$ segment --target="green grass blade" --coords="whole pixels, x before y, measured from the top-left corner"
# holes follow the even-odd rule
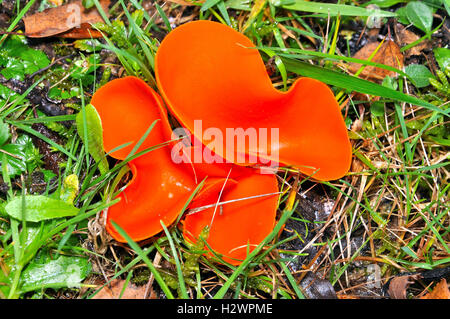
[[[155,6],[156,8],[158,13],[162,19],[165,25],[169,32],[173,29],[172,28],[170,22],[168,18],[161,7],[156,3],[155,2]]]
[[[201,7],[200,11],[204,12],[211,8],[220,2],[222,0],[206,0]]]
[[[7,30],[5,31],[10,32],[16,27],[16,26],[19,22],[25,15],[31,7],[36,1],[37,0],[30,0],[25,6],[16,17],[10,24]],[[4,34],[0,40],[0,48],[4,42],[4,41],[8,35],[9,34]],[[2,2],[1,0],[0,3]]]
[[[126,158],[127,159],[131,158],[137,151],[141,146],[153,129],[156,124],[159,120],[158,118],[157,120],[153,121],[153,122],[149,127],[144,134],[136,144]]]
[[[134,20],[131,16],[124,3],[123,0],[119,0],[123,8],[129,22],[135,34],[142,49],[151,68],[154,68],[154,57],[152,53],[150,51],[148,46],[147,45],[141,38],[150,41],[146,37],[141,28],[139,28],[136,24]]]
[[[175,263],[178,279],[178,284],[180,288],[181,298],[185,299],[189,299],[189,296],[188,296],[185,282],[181,265],[176,248],[175,247],[173,239],[170,233],[165,225],[161,219],[160,222],[163,228],[169,242],[169,246],[170,246]]]
[[[67,121],[71,121],[76,119],[77,114],[72,114],[68,115],[52,116],[47,116],[38,118],[34,118],[22,120],[8,120],[4,121],[14,126],[16,123],[23,124],[45,123],[58,122]]]
[[[304,62],[286,58],[282,58],[284,64],[288,70],[302,76],[313,78],[321,81],[327,84],[353,91],[371,95],[413,104],[432,110],[444,115],[449,116],[450,110],[443,110],[429,103],[412,96],[400,92],[369,81],[317,66]]]
[[[305,299],[305,297],[299,288],[297,283],[295,279],[291,273],[289,269],[285,264],[284,262],[280,262],[280,264],[287,278],[290,283],[296,294],[299,299]]]
[[[18,128],[37,137],[41,139],[55,148],[59,151],[76,161],[77,159],[74,155],[69,152],[60,145],[56,143],[42,134],[33,129],[32,128],[25,125],[20,124],[16,122],[15,125]]]
[[[148,258],[144,251],[140,248],[138,244],[132,240],[130,236],[119,226],[111,219],[111,223],[121,236],[126,239],[129,245],[139,256],[145,263],[148,267],[152,273],[155,279],[158,283],[168,299],[174,299],[173,295],[169,288],[153,264]]]
[[[306,12],[326,14],[326,15],[335,16],[339,15],[343,16],[347,16],[366,17],[375,15],[378,17],[395,17],[397,14],[394,12],[385,11],[381,10],[371,10],[366,8],[355,6],[338,4],[318,2],[307,1],[297,0],[292,1],[272,0],[272,4],[276,6],[280,6],[286,9],[291,10],[302,11]]]
[[[98,0],[93,0],[96,7],[100,15],[104,21],[107,25],[111,25],[111,23],[108,17],[108,16],[101,5]]]
[[[225,295],[231,285],[237,278],[246,268],[257,254],[261,251],[264,246],[268,243],[277,235],[281,228],[295,211],[296,206],[295,204],[293,209],[285,211],[270,234],[253,250],[239,266],[214,296],[214,299],[222,299]]]
[[[81,298],[91,299],[105,287],[109,285],[112,281],[118,278],[123,274],[129,271],[130,270],[137,264],[142,260],[141,257],[142,256],[138,256],[135,258],[120,270],[115,273],[110,279],[101,286],[94,292],[88,296]],[[145,257],[149,254],[154,250],[154,246],[150,247],[144,251]]]

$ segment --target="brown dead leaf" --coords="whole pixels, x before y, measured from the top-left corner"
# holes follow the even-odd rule
[[[389,296],[393,299],[406,299],[407,297],[407,290],[408,286],[412,284],[416,280],[421,277],[419,276],[421,275],[403,275],[405,276],[400,276],[393,278],[390,282],[388,292],[389,292]]]
[[[372,103],[380,100],[380,97],[378,96],[373,96],[368,94],[364,94],[359,92],[354,92],[353,95],[353,100],[355,101],[368,102]]]
[[[430,292],[420,298],[421,299],[450,299],[450,293],[447,282],[445,278],[444,278],[434,287],[433,291]]]
[[[112,281],[109,287],[107,286],[103,287],[92,299],[118,299],[122,292],[123,291],[121,298],[122,299],[145,299],[145,286],[137,286],[131,283],[128,284],[124,291],[123,290],[123,286],[126,280],[117,279]]]
[[[58,36],[66,33],[63,37],[80,38],[89,37],[93,36],[100,37],[101,35],[99,32],[91,29],[89,25],[104,21],[95,7],[88,9],[84,8],[81,0],[76,0],[54,8],[50,8],[45,10],[23,18],[26,36],[37,38],[54,36]],[[107,14],[109,5],[111,0],[100,0],[100,4]],[[87,29],[92,30],[90,35]]]
[[[65,38],[79,39],[94,38],[98,38],[102,37],[102,33],[99,31],[92,29],[89,24],[81,24],[80,28],[75,28],[63,33],[59,34],[58,33],[58,37]]]
[[[404,57],[400,50],[399,46],[394,41],[386,40],[381,46],[370,61],[394,67],[401,70],[404,65]],[[365,66],[364,70],[360,73],[360,77],[374,81],[382,81],[386,76],[395,77],[399,75],[395,72],[372,66]],[[367,60],[381,43],[376,41],[374,42],[370,42],[357,52],[353,57],[358,59]],[[356,73],[362,65],[355,63],[349,63],[349,72]]]
[[[420,38],[417,34],[407,29],[401,24],[397,24],[395,27],[395,32],[396,42],[402,47],[410,44],[416,41]],[[405,52],[405,57],[409,57],[413,55],[420,55],[423,50],[430,47],[431,43],[427,40],[421,42]]]

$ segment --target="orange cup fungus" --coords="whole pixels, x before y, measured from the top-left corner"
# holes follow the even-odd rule
[[[278,201],[278,183],[274,174],[262,174],[259,170],[248,166],[273,165],[292,166],[318,180],[328,180],[342,177],[348,171],[351,158],[351,149],[345,125],[336,101],[330,89],[324,83],[308,78],[298,79],[288,92],[281,92],[274,89],[259,53],[248,38],[229,27],[211,21],[195,21],[178,27],[163,40],[156,54],[155,66],[157,82],[162,98],[143,81],[133,76],[113,80],[96,91],[90,103],[98,110],[102,122],[105,151],[118,160],[124,160],[152,124],[157,123],[137,151],[155,148],[128,162],[133,178],[118,196],[122,200],[108,209],[106,228],[113,238],[122,242],[126,241],[111,224],[112,219],[135,241],[146,239],[162,231],[161,220],[167,227],[179,219],[195,189],[199,190],[187,206],[187,212],[182,219],[184,238],[195,244],[205,226],[209,228],[206,240],[209,247],[227,262],[237,265],[272,231],[275,224]],[[216,143],[196,130],[196,121],[200,121],[203,129],[213,129],[226,135],[227,129],[238,128],[245,134],[255,131],[257,143],[230,143],[225,139]],[[192,134],[192,145],[184,145],[173,139],[164,101],[175,118]],[[206,150],[225,161],[217,163],[192,161],[195,149]],[[184,161],[174,161],[173,150],[175,145],[182,148],[177,151]]]
[[[223,255],[223,259],[235,264],[245,258],[247,250],[240,247],[250,245],[249,251],[269,234],[274,225],[277,206],[277,183],[275,175],[259,175],[255,169],[239,167],[229,163],[217,164],[205,164],[175,163],[171,156],[172,143],[167,143],[170,138],[171,129],[160,98],[145,82],[135,77],[126,77],[112,81],[98,89],[90,102],[97,110],[102,122],[105,151],[118,160],[124,160],[153,122],[157,121],[151,132],[139,148],[138,152],[152,147],[156,148],[128,163],[133,176],[125,189],[118,195],[120,201],[108,209],[106,228],[113,238],[121,242],[126,242],[111,223],[111,219],[118,224],[133,240],[138,241],[148,238],[162,231],[161,221],[167,226],[173,223],[181,213],[200,181],[205,179],[203,186],[189,204],[191,208],[210,206],[219,202],[263,195],[260,197],[247,199],[234,203],[193,212],[185,219],[184,236],[193,243],[205,226],[210,227],[208,245],[217,253]],[[257,223],[248,223],[248,227],[242,227],[242,221],[257,220]],[[112,151],[125,144],[129,145],[116,151]],[[247,208],[243,211],[239,209],[243,204]],[[233,241],[229,240],[228,235],[233,235]]]
[[[195,188],[194,178],[190,172],[172,163],[168,146],[163,146],[129,162],[133,177],[124,191],[119,194],[120,201],[108,209],[107,222],[107,230],[118,241],[124,241],[111,224],[109,220],[113,219],[133,240],[138,241],[152,236],[162,231],[161,219],[166,226],[175,221],[183,206]],[[169,129],[166,115],[162,113],[161,102],[157,94],[143,81],[132,76],[111,81],[96,91],[90,103],[97,109],[102,122],[104,146],[106,152],[110,152],[114,149],[131,142],[130,145],[110,154],[114,158],[124,160],[136,144],[155,120],[159,120],[155,125],[147,138],[142,144],[138,152],[165,142],[169,139],[166,134]]]
[[[248,156],[253,156],[257,163],[273,160],[283,165],[296,167],[302,172],[318,180],[330,180],[342,177],[349,169],[351,158],[351,148],[343,118],[336,100],[328,86],[319,81],[308,78],[299,78],[286,93],[274,89],[258,50],[251,48],[255,45],[244,35],[225,25],[209,21],[196,21],[181,25],[168,34],[162,42],[156,54],[155,63],[155,72],[159,90],[171,113],[198,139],[206,146],[213,144],[215,153],[231,162],[244,165],[248,164]],[[261,128],[265,129],[264,143],[227,143],[225,138],[221,143],[201,134],[210,128],[218,129],[225,133],[228,128],[240,128],[249,133],[254,129],[258,133]],[[200,119],[202,124],[202,132],[195,130],[195,123]],[[271,136],[278,130],[278,137]]]

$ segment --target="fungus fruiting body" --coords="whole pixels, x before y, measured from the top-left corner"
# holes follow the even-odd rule
[[[133,176],[126,189],[119,194],[120,202],[108,209],[107,229],[114,238],[120,241],[124,241],[111,224],[111,218],[127,232],[130,237],[136,241],[151,237],[161,231],[160,219],[168,226],[175,220],[195,187],[193,175],[171,161],[169,145],[164,145],[148,153],[129,162]],[[162,111],[161,102],[157,94],[143,81],[133,76],[114,80],[97,90],[90,103],[97,109],[102,122],[104,146],[107,153],[128,143],[129,145],[111,153],[112,157],[122,160],[126,158],[129,153],[151,125],[157,121],[149,135],[137,151],[160,145],[168,140],[168,126],[166,114]]]
[[[204,229],[208,228],[206,245],[230,264],[239,264],[274,228],[278,203],[278,182],[275,174],[251,167],[272,164],[294,167],[318,180],[328,180],[342,177],[350,166],[351,148],[342,116],[331,90],[321,82],[307,78],[298,79],[286,93],[274,89],[259,53],[248,38],[229,27],[211,21],[195,21],[178,27],[165,38],[158,49],[155,61],[157,84],[162,97],[140,79],[131,76],[111,81],[94,93],[91,103],[97,110],[102,122],[105,151],[118,160],[127,160],[131,151],[147,151],[128,162],[133,178],[119,194],[120,201],[108,209],[106,229],[118,241],[126,241],[113,226],[111,220],[118,224],[133,240],[138,241],[154,236],[163,230],[162,224],[169,226],[180,218],[185,240],[195,243]],[[232,127],[249,139],[254,132],[257,143],[236,143],[224,138],[213,144],[210,135],[204,136],[194,125],[199,122],[205,128],[226,135]],[[191,135],[190,144],[174,141],[165,105]],[[207,151],[223,161],[216,162],[192,160],[192,154],[198,151],[203,154]],[[146,138],[140,141],[152,125],[152,129]],[[174,154],[178,154],[183,160],[174,160]]]
[[[181,214],[189,199],[201,180],[205,180],[203,186],[189,204],[189,207],[196,208],[234,199],[241,199],[236,203],[217,206],[194,212],[185,218],[184,235],[193,243],[203,228],[210,227],[208,245],[231,263],[237,263],[262,240],[269,234],[274,224],[277,205],[277,182],[274,175],[261,175],[254,169],[237,166],[231,163],[212,164],[202,163],[175,163],[171,157],[170,126],[159,96],[143,81],[135,77],[127,77],[111,81],[96,92],[91,101],[98,112],[102,122],[105,151],[110,152],[113,157],[121,160],[126,159],[129,153],[151,125],[155,123],[153,129],[137,151],[143,151],[149,148],[154,148],[149,152],[132,160],[128,163],[133,176],[127,186],[118,196],[120,201],[108,209],[106,228],[113,238],[122,242],[126,241],[112,225],[111,220],[118,224],[133,240],[138,241],[148,238],[162,231],[161,220],[165,226],[171,225]],[[244,199],[244,198],[261,195],[261,197]],[[121,145],[128,145],[116,151]],[[217,210],[217,216],[210,213]],[[257,218],[259,222],[250,222]]]
[[[251,252],[272,230],[274,226],[278,201],[278,196],[274,195],[278,190],[277,180],[274,175],[264,175],[255,173],[241,179],[219,198],[221,202],[230,202],[222,206],[214,206],[202,211],[186,215],[184,223],[184,237],[194,243],[205,227],[209,227],[208,243],[215,252],[223,255],[225,261],[232,264],[238,264],[247,257],[247,252]],[[244,200],[238,199],[251,198]]]
[[[266,70],[263,60],[251,41],[244,35],[225,25],[209,21],[194,21],[178,27],[168,34],[159,47],[155,60],[155,71],[159,90],[172,114],[207,147],[213,147],[217,154],[235,164],[248,165],[248,156],[256,157],[257,163],[273,160],[287,166],[294,166],[304,173],[318,180],[327,180],[341,178],[349,169],[351,157],[351,149],[345,125],[339,107],[331,90],[324,84],[311,78],[299,78],[286,93],[274,88]],[[224,137],[228,128],[241,128],[244,133],[257,132],[258,143],[228,143],[225,139],[216,143],[195,130],[195,122],[201,120],[203,131],[212,128],[222,131]],[[259,135],[260,129],[266,129],[264,140]],[[271,136],[279,129],[278,136]],[[259,143],[262,139],[266,143]]]

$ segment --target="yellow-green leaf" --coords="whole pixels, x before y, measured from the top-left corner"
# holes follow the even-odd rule
[[[109,166],[107,161],[105,155],[103,144],[103,134],[101,120],[99,115],[95,107],[89,104],[76,116],[76,121],[78,133],[83,140],[87,145],[89,153],[94,159],[98,164],[99,171],[103,174],[109,170]]]
[[[59,199],[55,199],[41,195],[25,195],[25,198],[18,196],[9,201],[5,207],[5,211],[12,217],[21,221],[38,222],[44,220],[78,215],[79,209]]]

